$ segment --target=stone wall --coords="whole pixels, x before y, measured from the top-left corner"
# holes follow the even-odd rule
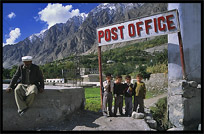
[[[199,85],[194,81],[178,80],[180,81],[169,81],[168,94],[168,109],[169,119],[170,121],[177,130],[198,130],[198,127],[201,122],[201,86]]]
[[[151,74],[149,80],[144,80],[147,90],[167,90],[168,86],[168,74],[162,73],[158,73],[156,74]]]
[[[63,87],[51,86],[54,88],[46,88],[44,92],[37,95],[33,104],[31,108],[21,117],[19,115],[18,116],[16,102],[15,104],[14,92],[8,93],[7,94],[4,89],[3,93],[3,130],[36,130],[41,127],[45,127],[49,125],[55,124],[69,117],[74,112],[79,109],[84,107],[85,96],[84,89],[82,88],[73,88]]]

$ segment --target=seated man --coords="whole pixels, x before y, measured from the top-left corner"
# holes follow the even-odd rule
[[[38,90],[41,94],[44,90],[44,81],[42,73],[37,65],[33,64],[32,63],[32,57],[30,56],[25,56],[21,58],[24,64],[23,64],[18,67],[16,72],[12,79],[10,84],[8,88],[5,90],[8,92],[15,88],[15,97],[16,103],[18,108],[18,112],[21,117],[31,105],[33,103],[35,96],[38,92]],[[16,89],[15,86],[19,78],[20,78],[20,82],[17,86]]]

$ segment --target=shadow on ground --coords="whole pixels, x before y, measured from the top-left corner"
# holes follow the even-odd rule
[[[96,128],[100,126],[101,125],[99,125],[93,122],[97,119],[103,115],[100,113],[84,110],[81,110],[77,112],[72,114],[73,115],[69,115],[65,120],[64,118],[64,121],[54,124],[54,125],[42,128],[37,128],[38,131],[68,131],[74,130],[74,128],[79,127],[83,127]]]

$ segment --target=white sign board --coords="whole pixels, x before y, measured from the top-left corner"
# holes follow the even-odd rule
[[[133,20],[113,25],[100,28],[97,29],[97,35],[99,47],[100,46],[111,44],[128,41],[155,36],[163,35],[180,31],[179,23],[177,14],[177,10],[172,10],[167,12],[146,17],[135,20]]]

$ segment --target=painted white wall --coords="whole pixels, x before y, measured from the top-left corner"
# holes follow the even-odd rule
[[[179,19],[180,23],[181,33],[183,44],[184,58],[185,62],[186,72],[188,80],[193,80],[198,82],[199,84],[201,81],[201,4],[199,3],[169,3],[168,6],[168,10],[177,9],[178,9],[179,15]],[[175,80],[182,79],[182,71],[180,57],[179,45],[177,33],[173,33],[175,34],[169,34],[168,37],[168,74],[169,80]]]

